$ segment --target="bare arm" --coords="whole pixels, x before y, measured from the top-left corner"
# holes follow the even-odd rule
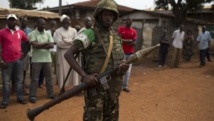
[[[55,43],[50,43],[46,45],[45,48],[45,49],[49,49],[53,48],[54,44]]]
[[[0,67],[3,68],[7,68],[8,66],[8,64],[2,60],[2,46],[0,44],[0,53],[1,51],[0,56]]]
[[[26,51],[23,52],[21,58],[20,57],[21,60],[24,59],[30,50],[31,46],[30,47],[30,42],[28,41],[26,42],[25,43],[26,47]]]
[[[119,29],[118,30],[118,35],[120,36],[122,40],[122,43],[126,45],[133,46],[137,45],[136,44],[136,37],[137,39],[136,31],[133,31],[133,36],[132,34],[131,39],[122,39],[122,37],[123,38],[121,33]]]
[[[131,46],[135,46],[136,44],[136,40],[128,39],[122,39],[123,44],[130,45]]]
[[[162,43],[169,44],[169,40],[167,36],[162,36],[160,39],[160,43]]]
[[[39,43],[35,41],[31,42],[31,44],[34,48],[39,49],[48,49],[53,48],[53,43],[43,42],[45,43]]]
[[[72,45],[67,51],[64,56],[69,65],[81,76],[83,77],[87,75],[84,70],[80,67],[74,56],[74,55],[79,53],[79,51],[78,47],[77,47],[74,45]]]
[[[79,65],[74,56],[74,55],[79,53],[79,49],[76,45],[72,45],[67,51],[64,56],[66,60],[71,67],[72,68],[82,77],[83,81],[87,83],[90,87],[92,87],[98,84],[99,83],[96,77],[98,75],[96,74],[88,75]]]
[[[62,48],[68,48],[71,44],[72,46],[72,40],[69,41],[64,38],[64,40],[62,35],[63,34],[61,34],[57,31],[55,32],[53,37],[55,42],[56,42],[57,47]]]

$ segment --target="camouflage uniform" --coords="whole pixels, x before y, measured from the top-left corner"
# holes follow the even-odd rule
[[[106,58],[107,53],[109,44],[109,39],[110,33],[113,37],[113,47],[109,61],[106,70],[112,69],[119,66],[123,59],[124,55],[121,44],[121,40],[117,33],[111,29],[107,31],[103,28],[101,22],[97,21],[96,22],[93,29],[88,29],[84,31],[75,39],[74,44],[79,47],[81,52],[83,53],[85,62],[84,66],[84,70],[89,74],[99,73],[103,65]],[[122,75],[115,74],[111,74],[111,78],[108,83],[110,88],[108,90],[104,90],[102,84],[97,87],[89,89],[85,91],[85,104],[84,111],[85,109],[83,120],[86,121],[118,121],[119,111],[119,103],[118,99],[122,88]],[[110,0],[102,0],[97,6],[94,16],[97,20],[97,15],[103,10],[108,9],[106,10],[110,10],[115,13],[114,22],[117,18],[118,14],[117,7],[114,1]]]

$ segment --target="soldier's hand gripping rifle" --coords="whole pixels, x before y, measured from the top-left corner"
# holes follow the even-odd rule
[[[58,97],[53,100],[50,101],[41,106],[31,110],[29,108],[27,111],[27,116],[29,120],[33,121],[35,117],[45,110],[50,108],[55,105],[65,100],[70,98],[84,90],[88,89],[89,87],[89,86],[86,82],[82,81],[84,82],[79,85],[74,87],[75,88],[70,89]],[[149,54],[158,47],[160,46],[158,43],[157,45],[149,48],[148,49],[140,50],[135,53],[129,58],[125,61],[125,64],[130,64],[138,61],[143,59],[143,57],[147,56]],[[115,73],[118,69],[120,67],[109,70],[103,73],[98,75],[97,78],[102,85],[103,85],[104,89],[108,88],[107,81],[109,80],[107,79],[110,73]]]

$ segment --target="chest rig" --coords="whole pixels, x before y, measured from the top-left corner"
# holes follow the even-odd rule
[[[91,44],[88,48],[87,47],[83,53],[84,59],[84,68],[87,73],[91,74],[95,73],[99,73],[103,65],[107,55],[108,51],[109,44],[110,44],[109,39],[110,33],[113,37],[113,45],[110,58],[108,62],[106,70],[107,70],[111,69],[120,65],[124,57],[124,55],[123,50],[121,45],[121,41],[120,37],[115,33],[117,32],[107,32],[101,29],[95,28],[94,27],[95,37],[95,41],[91,43]]]

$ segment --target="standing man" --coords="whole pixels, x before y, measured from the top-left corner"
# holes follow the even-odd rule
[[[209,44],[211,40],[212,39],[209,31],[206,31],[206,26],[202,26],[202,32],[198,35],[197,39],[197,43],[199,43],[200,57],[200,65],[199,67],[205,66],[205,59],[209,46]]]
[[[52,48],[53,48],[53,44],[54,42],[52,37],[50,33],[46,31],[45,30],[46,21],[42,18],[38,18],[37,21],[37,29],[36,29],[29,34],[29,39],[33,48],[32,55],[32,77],[30,85],[29,100],[32,103],[36,103],[37,99],[37,93],[38,81],[41,69],[43,70],[43,72],[46,82],[46,89],[48,98],[52,99],[56,98],[54,96],[53,90],[52,79],[52,70],[51,72],[52,65],[51,67],[52,62],[50,53],[49,49]]]
[[[87,16],[86,18],[85,16],[84,23],[85,26],[78,31],[78,34],[87,29],[93,28],[92,27],[92,21],[91,17]]]
[[[160,37],[160,41],[159,56],[159,67],[163,67],[165,64],[168,52],[169,44],[169,39],[167,35],[167,30],[163,30],[162,36]]]
[[[184,37],[185,33],[183,30],[184,29],[184,25],[180,25],[180,28],[179,29],[174,31],[173,36],[172,34],[173,42],[172,44],[174,48],[173,52],[172,61],[171,69],[172,68],[179,68],[180,63],[180,59],[182,50]]]
[[[29,49],[30,46],[28,46],[22,41],[21,45],[22,49],[22,54],[23,52],[22,57],[22,59],[21,59],[23,62],[23,81],[24,93],[28,95],[29,94],[29,90],[27,89],[27,85],[25,83],[26,71],[27,73],[28,68],[30,61],[29,63],[30,59],[28,53],[30,51],[30,47]],[[24,30],[25,35],[28,36],[28,34],[33,30],[27,26],[28,22],[28,20],[26,16],[21,19],[21,24],[20,28],[23,32]]]
[[[79,34],[74,41],[74,43],[65,54],[65,57],[69,64],[82,78],[82,80],[86,82],[91,88],[85,90],[85,105],[84,110],[83,121],[119,121],[119,96],[122,89],[122,78],[125,73],[128,69],[128,65],[124,64],[121,64],[124,57],[123,49],[122,49],[120,37],[117,34],[112,28],[112,24],[117,20],[119,14],[118,12],[116,3],[112,0],[103,0],[98,3],[94,13],[95,23],[93,29],[88,29]],[[118,72],[111,74],[111,78],[108,82],[109,87],[106,91],[102,85],[98,85],[98,81],[96,78],[97,74],[102,73],[107,70],[112,69],[119,66]],[[84,69],[81,68],[76,60],[75,61],[74,55],[80,53],[78,52],[82,52],[83,56],[87,59],[86,64]]]
[[[54,68],[54,74],[56,74],[56,69],[57,63],[56,65],[57,62],[56,61],[57,57],[56,59],[57,48],[56,41],[54,41],[54,47],[50,49],[52,60],[52,64]],[[55,20],[51,20],[50,24],[50,28],[51,29],[47,30],[52,36],[53,37],[57,27],[57,24]],[[58,84],[58,81],[55,82]]]
[[[135,30],[131,27],[132,23],[132,19],[131,18],[127,18],[126,21],[126,26],[122,26],[118,28],[118,33],[122,39],[122,44],[125,55],[125,59],[128,59],[134,52],[134,47],[136,44],[137,35],[136,30]],[[123,91],[128,92],[130,92],[130,89],[128,87],[128,83],[130,76],[131,72],[132,64],[129,64],[129,70],[126,72],[125,77],[123,83]]]
[[[73,28],[75,28],[78,33],[81,28],[80,25],[75,25],[75,27]]]
[[[57,80],[60,88],[62,88],[63,82],[65,79],[67,74],[68,74],[70,66],[69,65],[65,59],[64,56],[65,53],[68,49],[73,43],[74,38],[77,36],[77,32],[75,28],[70,27],[71,23],[70,17],[69,17],[66,15],[62,15],[60,19],[62,26],[55,31],[54,35],[54,39],[57,45]],[[70,73],[65,86],[71,85],[75,86],[78,85],[78,80],[79,82],[78,75],[78,74],[72,70],[71,73]]]
[[[82,27],[78,33],[79,34],[84,31],[88,29],[91,29],[92,27],[92,21],[91,17],[87,16],[86,18],[85,16],[84,23],[85,26],[83,28]],[[87,60],[83,58],[82,53],[79,53],[78,60],[79,65],[82,67],[84,67],[85,63],[84,59],[85,60]],[[81,83],[80,79],[79,82],[80,83]]]
[[[22,55],[21,46],[21,41],[23,41],[27,43],[28,41],[27,37],[23,31],[19,30],[16,29],[16,21],[18,18],[13,14],[9,14],[7,17],[7,27],[1,30],[0,31],[0,43],[2,47],[0,64],[1,68],[2,78],[2,82],[3,86],[2,91],[3,99],[0,106],[1,109],[7,108],[8,103],[9,105],[10,89],[10,82],[12,74],[15,81],[16,85],[17,102],[22,104],[26,104],[26,101],[24,100],[23,93],[23,64],[21,60],[20,59]]]

